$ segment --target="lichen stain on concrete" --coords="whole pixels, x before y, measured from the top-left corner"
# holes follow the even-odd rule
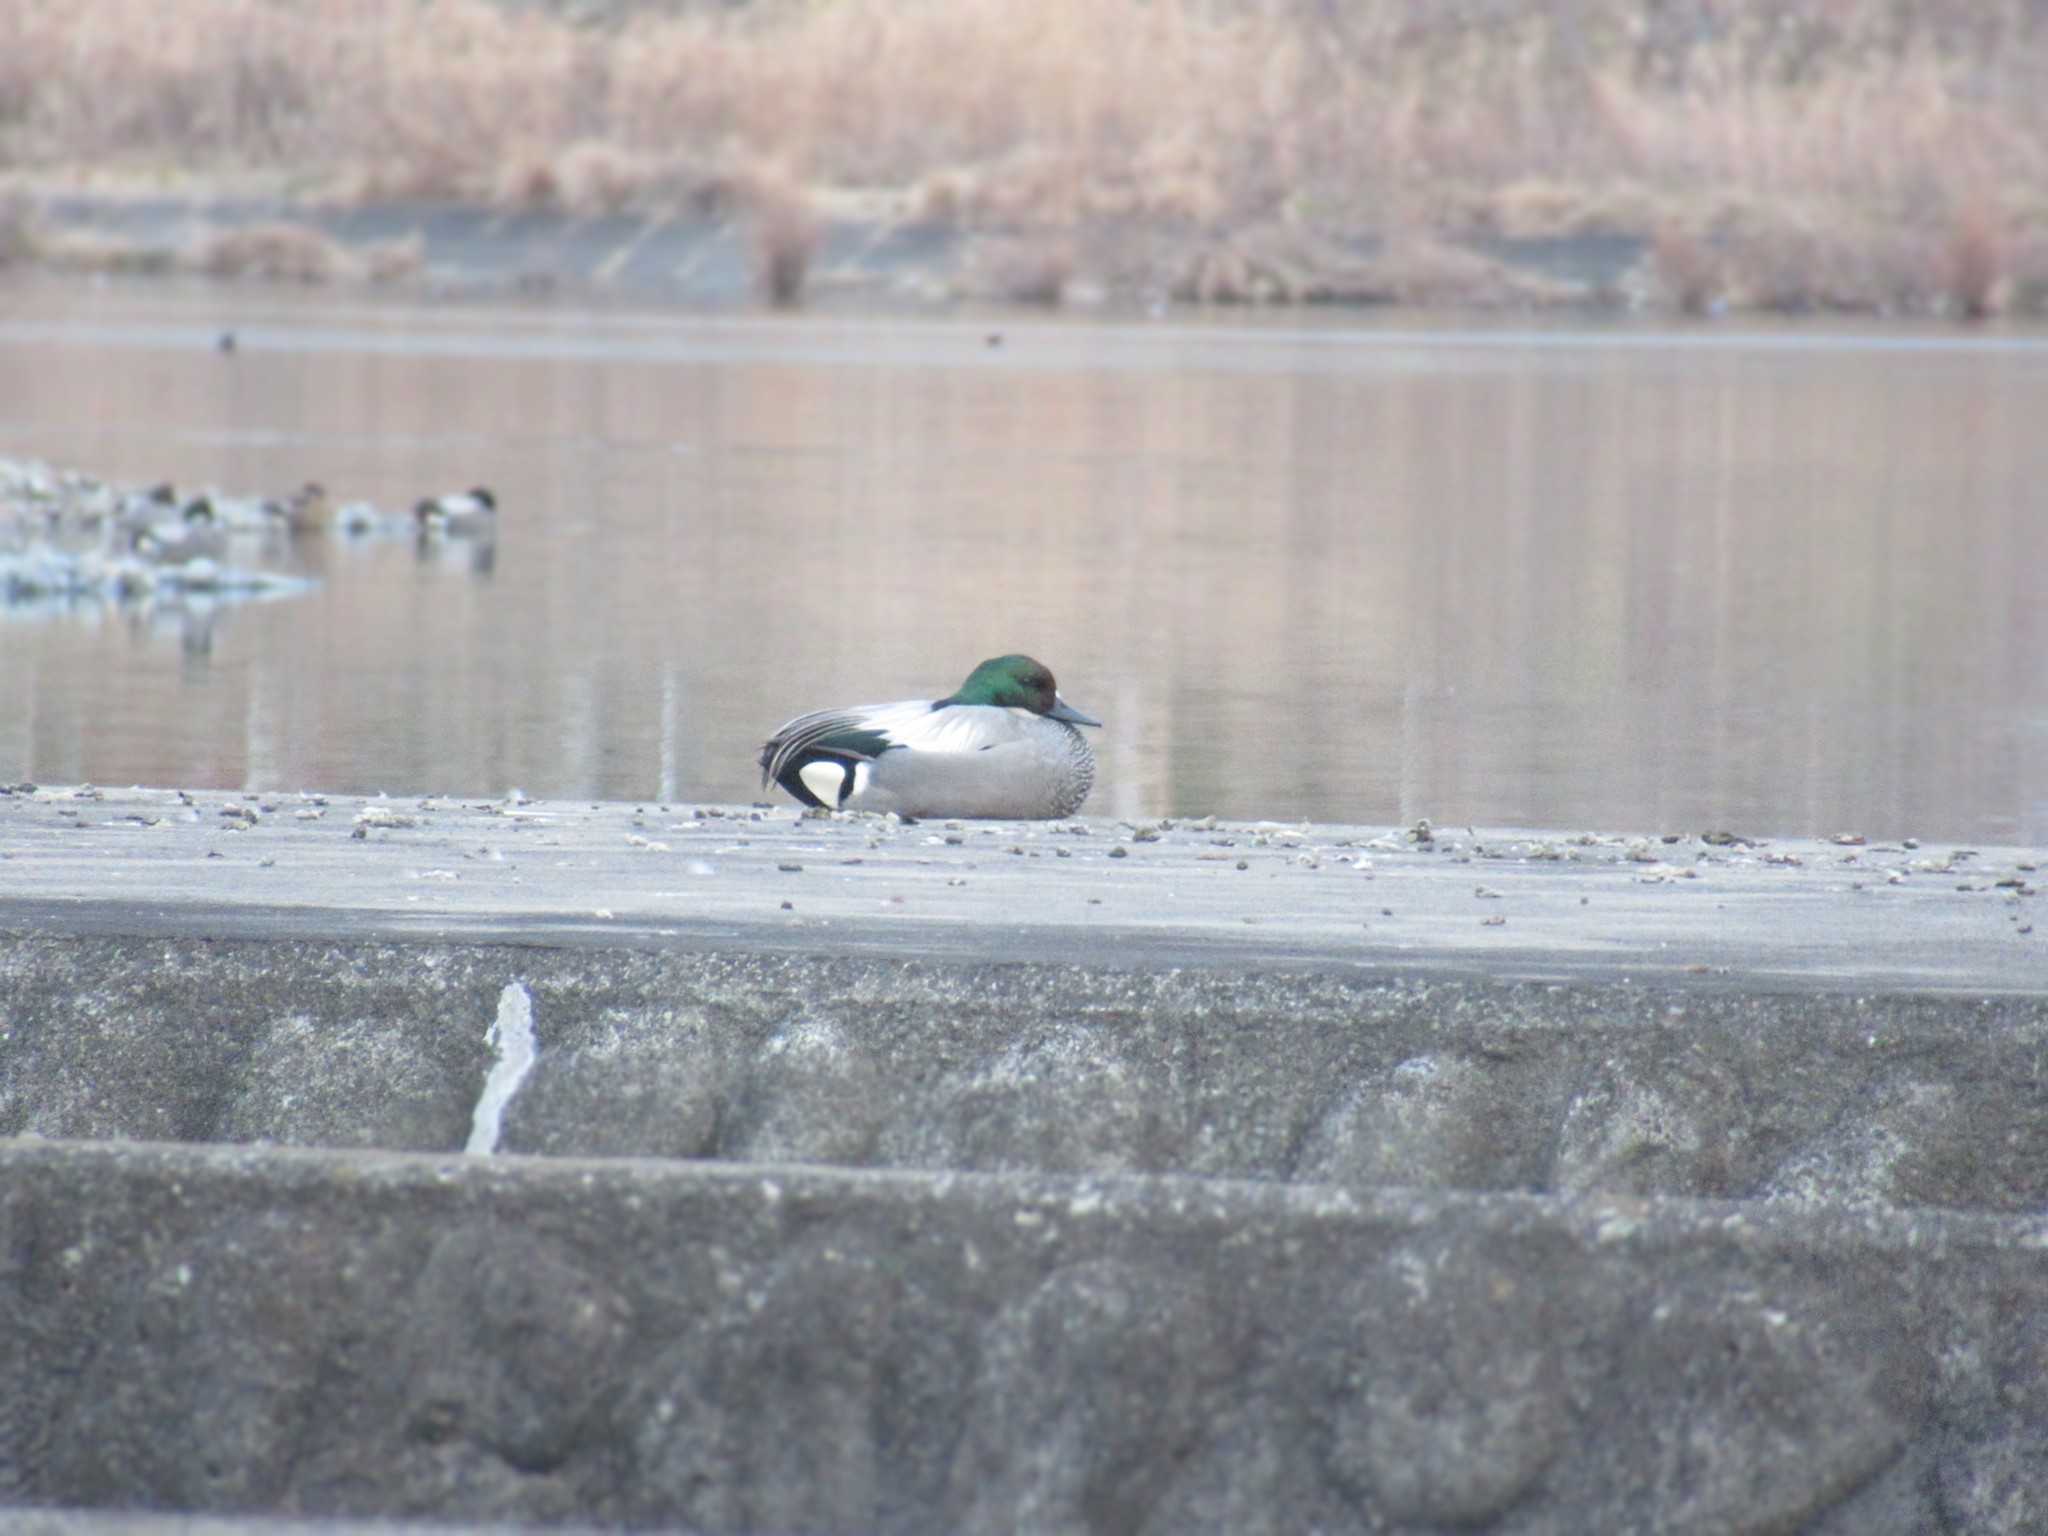
[[[533,1066],[537,1052],[531,996],[523,983],[513,982],[502,988],[496,1017],[486,1032],[486,1042],[497,1054],[474,1110],[472,1128],[464,1151],[470,1155],[492,1155],[498,1146],[503,1113]]]

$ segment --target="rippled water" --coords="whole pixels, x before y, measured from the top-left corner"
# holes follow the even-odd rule
[[[425,493],[488,483],[504,506],[494,559],[419,555],[408,541],[303,540],[271,557],[320,581],[307,596],[241,606],[0,608],[0,777],[213,787],[698,800],[755,798],[754,747],[781,719],[812,706],[943,693],[984,655],[1026,649],[1052,664],[1068,697],[1106,720],[1094,812],[1829,834],[2048,842],[2048,344],[2001,332],[1478,330],[1284,316],[1167,319],[723,317],[363,300],[237,288],[41,283],[0,289],[0,450],[125,479],[281,494],[309,478],[398,510]]]

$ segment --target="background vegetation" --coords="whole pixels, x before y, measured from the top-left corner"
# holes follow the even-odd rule
[[[1696,309],[1727,305],[1975,313],[2041,307],[2048,275],[2048,6],[2036,0],[760,0],[744,6],[529,8],[467,0],[0,0],[0,175],[17,187],[260,189],[311,201],[440,200],[668,217],[735,207],[753,212],[767,282],[798,285],[819,218],[944,221],[980,234],[993,281],[1017,295],[1055,297],[1078,271],[1108,284],[1206,298],[1542,298],[1539,281],[1505,284],[1477,255],[1504,241],[1629,236],[1648,243],[1637,300]]]

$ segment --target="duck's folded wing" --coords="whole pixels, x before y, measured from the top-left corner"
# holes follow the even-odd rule
[[[886,711],[868,708],[813,711],[787,722],[761,748],[759,761],[763,771],[762,785],[782,780],[786,772],[809,756],[826,755],[854,761],[872,761],[897,743],[891,736],[886,723]]]

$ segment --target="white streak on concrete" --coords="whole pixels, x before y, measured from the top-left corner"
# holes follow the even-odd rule
[[[503,1112],[518,1091],[535,1060],[537,1051],[530,994],[522,983],[513,982],[502,989],[496,1018],[486,1032],[486,1042],[498,1053],[474,1110],[472,1129],[464,1151],[470,1155],[491,1155],[497,1150]]]
[[[660,735],[658,757],[658,796],[664,802],[673,802],[679,798],[680,766],[679,762],[680,750],[678,723],[681,712],[679,670],[673,662],[664,665],[661,676],[660,701]]]

